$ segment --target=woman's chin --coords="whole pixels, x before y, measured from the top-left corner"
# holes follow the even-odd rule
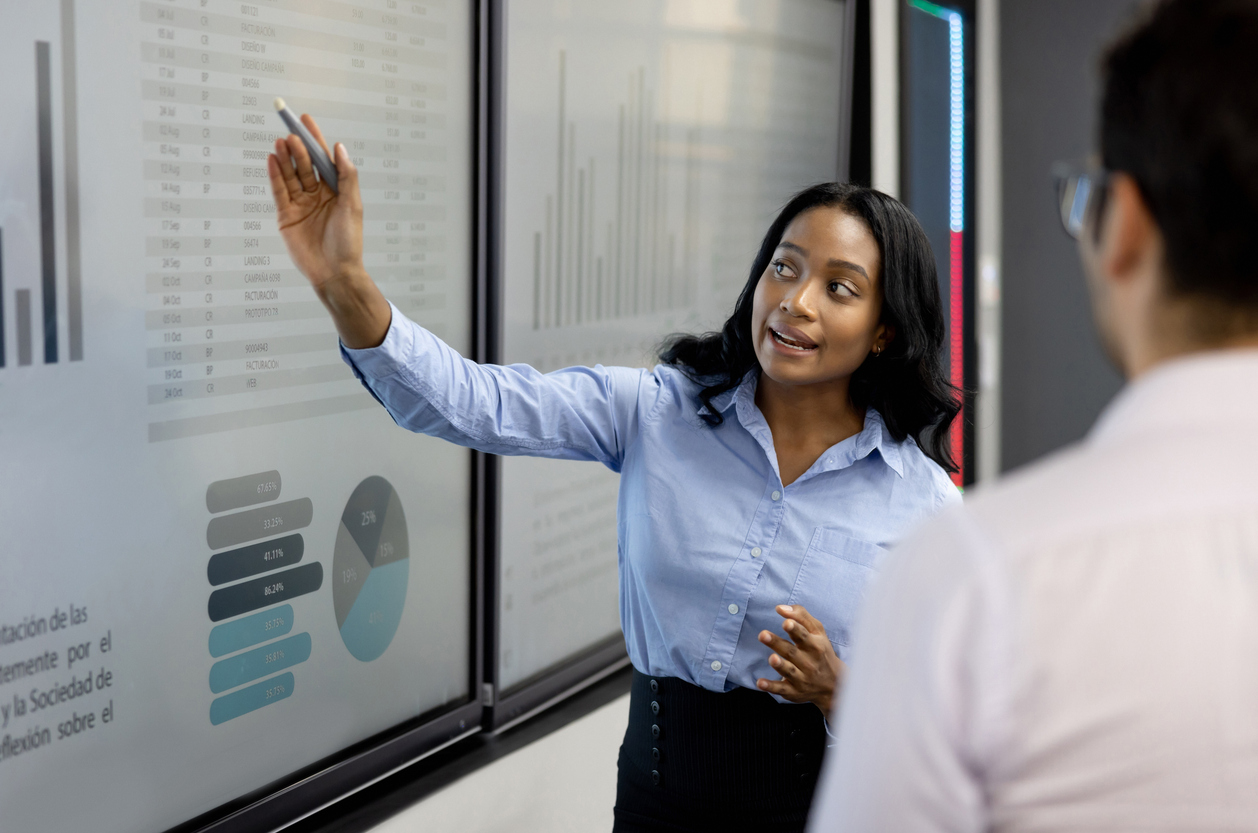
[[[761,363],[762,375],[781,385],[796,386],[814,384],[826,380],[824,374],[818,373],[815,367],[804,366],[802,358],[793,358],[784,359],[778,356],[769,356],[767,362],[763,357]]]

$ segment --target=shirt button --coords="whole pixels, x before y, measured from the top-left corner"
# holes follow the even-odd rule
[[[722,663],[718,660],[712,661],[710,666],[713,671],[719,671],[722,667]]]
[[[762,549],[759,547],[754,547],[750,553],[752,557],[759,557],[762,553]]]
[[[779,501],[781,497],[781,491],[776,490],[771,493],[771,499],[774,501]]]
[[[737,604],[732,604],[732,603],[728,606],[728,610],[731,615],[737,614],[739,612],[739,608]]]

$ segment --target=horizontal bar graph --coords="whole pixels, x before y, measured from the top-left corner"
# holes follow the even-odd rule
[[[211,704],[210,717],[212,725],[218,725],[249,713],[270,704],[290,697],[294,689],[295,681],[293,674],[288,672],[215,699]]]
[[[207,509],[213,514],[276,500],[279,495],[282,484],[280,473],[273,470],[214,482],[207,488],[206,497]]]
[[[207,566],[207,573],[211,586],[217,586],[299,563],[303,557],[304,541],[300,533],[217,553],[212,556]]]
[[[303,632],[279,641],[264,645],[217,662],[210,669],[209,682],[211,691],[217,694],[304,662],[310,657],[312,643],[309,633]]]
[[[295,500],[213,518],[207,528],[207,543],[211,549],[220,549],[303,528],[309,525],[313,517],[313,505],[308,497]]]
[[[211,631],[209,638],[209,650],[212,657],[217,658],[286,635],[291,631],[294,621],[294,612],[291,605],[286,604],[279,607],[263,611],[216,626]]]
[[[225,587],[211,593],[208,604],[208,611],[211,621],[217,622],[317,591],[322,586],[323,570],[321,563],[313,562],[292,569]]]

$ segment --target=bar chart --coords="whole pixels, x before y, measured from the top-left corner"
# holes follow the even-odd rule
[[[29,149],[31,166],[37,173],[36,213],[38,266],[27,275],[6,270],[5,230],[0,227],[0,369],[7,365],[5,292],[12,290],[17,366],[31,366],[40,355],[44,364],[83,360],[83,327],[79,214],[74,0],[62,0],[60,7],[60,40],[55,44],[47,39],[33,41],[34,112],[30,114],[35,142]],[[62,350],[60,319],[63,297],[69,352]],[[57,196],[58,143],[62,149],[60,179],[64,182],[63,203]],[[60,57],[60,85],[54,82],[55,63],[54,48]],[[61,106],[60,124],[56,117],[56,99],[59,95]],[[64,253],[65,262],[59,266],[59,251]],[[18,243],[10,236],[9,247]],[[64,297],[58,290],[64,285]]]
[[[558,51],[558,113],[556,182],[554,190],[545,197],[545,227],[534,232],[533,281],[533,330],[684,308],[694,300],[693,286],[696,219],[697,152],[701,138],[700,127],[675,125],[655,116],[652,105],[659,93],[645,84],[645,66],[628,73],[624,98],[617,108],[618,135],[615,162],[605,174],[614,193],[612,216],[605,219],[595,216],[596,158],[590,155],[578,168],[578,124],[567,117],[567,51]],[[682,208],[670,205],[673,194],[667,183],[682,181]]]
[[[206,544],[214,552],[207,563],[207,577],[212,588],[207,607],[210,620],[216,623],[209,635],[208,650],[214,660],[209,672],[209,691],[218,696],[211,702],[210,721],[215,726],[292,696],[296,679],[289,669],[310,659],[312,642],[308,631],[289,636],[294,626],[294,609],[291,601],[319,590],[323,581],[323,566],[317,562],[301,564],[305,549],[303,536],[293,531],[309,526],[313,517],[313,503],[307,498],[279,502],[283,479],[278,471],[272,470],[211,482],[206,491],[206,507],[213,516],[207,526]]]

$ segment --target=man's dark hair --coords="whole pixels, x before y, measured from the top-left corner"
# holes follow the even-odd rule
[[[1169,288],[1176,294],[1247,307],[1258,307],[1258,0],[1163,0],[1133,29],[1111,46],[1103,62],[1104,85],[1100,137],[1102,161],[1107,170],[1127,173],[1135,180],[1165,240]]]

